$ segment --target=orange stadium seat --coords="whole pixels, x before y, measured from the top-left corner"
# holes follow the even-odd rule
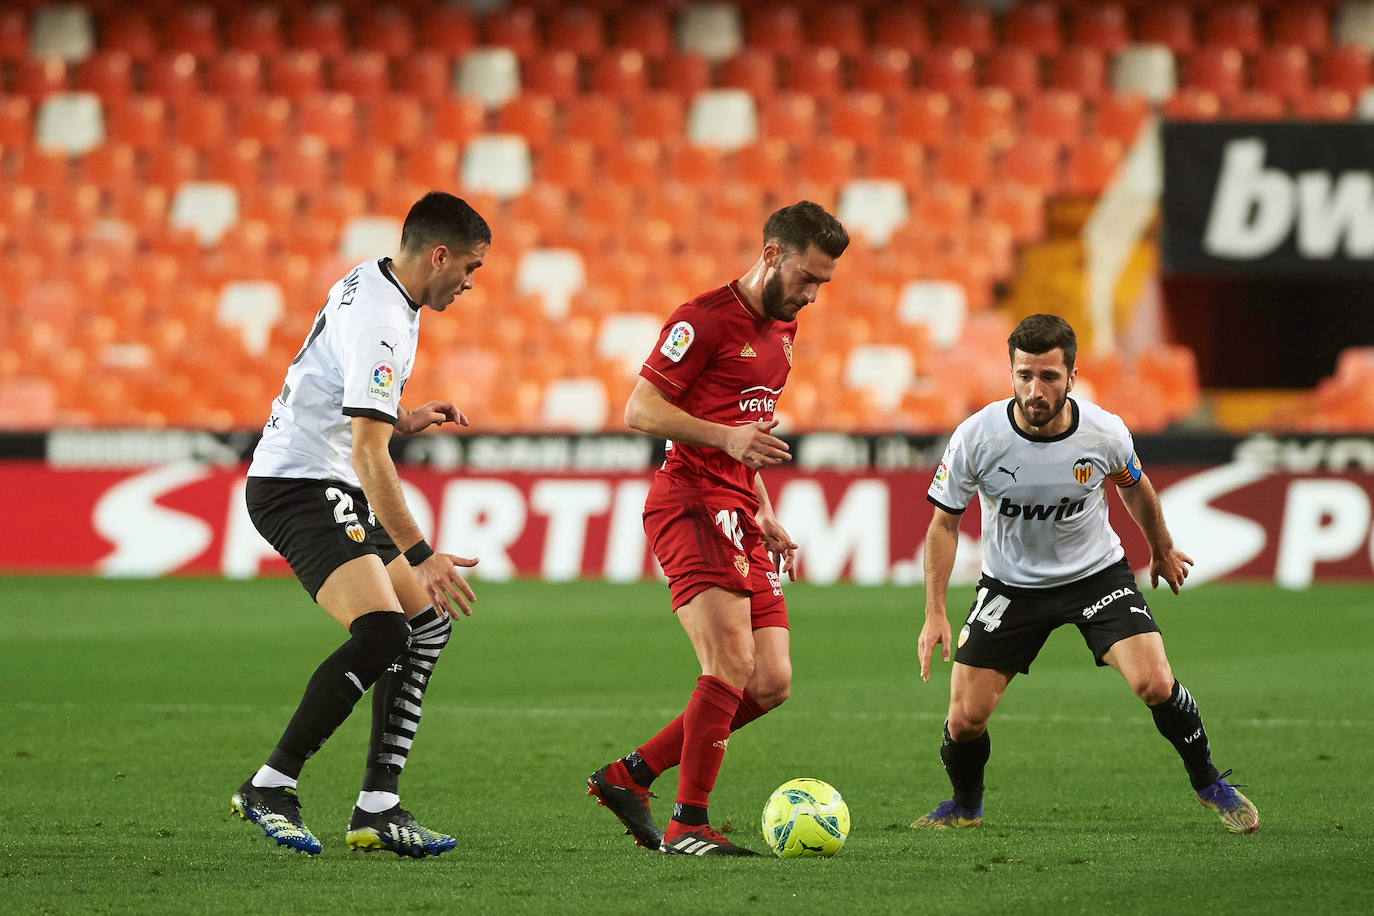
[[[263,65],[259,56],[251,52],[236,50],[228,50],[210,60],[206,76],[206,88],[210,93],[232,100],[242,100],[263,92]]]
[[[1224,101],[1234,98],[1242,92],[1245,86],[1244,56],[1235,48],[1204,46],[1194,51],[1187,60],[1184,67],[1185,85],[1214,93]]]
[[[1017,115],[1015,98],[1007,90],[996,87],[988,87],[979,90],[965,99],[958,118],[957,128],[959,137],[998,152],[1013,143],[1017,135]]]
[[[644,139],[626,140],[617,137],[617,141],[611,144],[603,150],[603,160],[607,179],[619,186],[645,191],[659,184],[661,180],[660,160],[661,148],[657,141]]]
[[[427,106],[416,98],[397,93],[380,97],[364,102],[361,106],[363,119],[366,125],[365,135],[371,141],[390,146],[400,151],[409,149],[423,142],[427,132]]]
[[[591,143],[584,140],[568,139],[551,145],[534,164],[534,175],[536,180],[563,186],[576,193],[583,193],[596,186],[595,150]]]
[[[259,140],[246,136],[238,136],[229,143],[210,152],[206,164],[207,176],[210,180],[225,182],[238,188],[256,191],[263,178],[263,145]]]
[[[324,86],[323,61],[318,51],[306,49],[292,49],[270,57],[267,61],[267,88],[275,94],[298,100],[323,90]]]
[[[28,11],[18,6],[8,6],[0,9],[0,61],[11,61],[18,60],[28,55],[29,51]]]
[[[126,143],[136,150],[151,150],[165,141],[169,119],[169,107],[163,99],[153,96],[136,96],[127,100],[124,104],[108,109],[106,120],[106,140]]]
[[[799,175],[803,181],[829,190],[833,198],[839,187],[853,176],[857,150],[856,144],[852,140],[836,137],[819,137],[800,148]]]
[[[973,92],[976,87],[975,55],[970,48],[945,44],[931,49],[924,57],[921,64],[920,85],[930,90],[946,93],[952,97],[961,98]]]
[[[82,157],[80,164],[82,180],[107,188],[116,193],[124,193],[138,178],[136,148],[134,144],[111,138]],[[0,137],[0,145],[4,145],[2,137]]]
[[[173,193],[180,185],[198,179],[199,161],[196,150],[192,147],[174,143],[169,143],[149,151],[144,166],[144,182],[149,185],[158,187]],[[221,148],[225,140],[221,139],[216,148]]]
[[[33,104],[29,99],[19,96],[0,93],[0,150],[9,149],[24,151],[32,143],[34,129],[33,118]]]
[[[1259,7],[1255,4],[1244,0],[1228,0],[1207,7],[1203,15],[1203,42],[1207,45],[1232,48],[1248,53],[1258,52],[1265,44]]]
[[[964,48],[979,54],[988,54],[995,46],[994,18],[990,8],[983,5],[967,5],[962,3],[945,7],[937,13],[939,39],[942,46]]]
[[[968,191],[978,190],[988,184],[991,173],[988,150],[967,143],[941,151],[936,160],[935,174],[939,180],[955,187]]]
[[[357,101],[349,94],[338,92],[329,93],[321,92],[303,99],[297,105],[297,130],[300,135],[319,137],[329,150],[342,150],[355,143],[360,135],[360,117]]]
[[[430,109],[433,136],[440,140],[466,143],[482,133],[485,120],[485,112],[480,101],[471,97],[449,95],[431,104]]]
[[[847,57],[855,57],[863,53],[868,46],[864,20],[864,13],[859,4],[850,2],[830,2],[810,7],[806,15],[806,41],[813,47],[830,48]]]
[[[296,48],[316,51],[327,60],[335,60],[349,50],[349,41],[343,6],[325,3],[300,6],[292,10],[289,34],[289,44]]]
[[[932,45],[931,32],[924,10],[916,6],[904,4],[883,4],[875,11],[872,35],[875,48],[888,48],[902,50],[914,55],[924,54]]]
[[[57,58],[24,58],[14,63],[11,71],[10,88],[11,92],[37,102],[52,94],[67,91],[71,83],[70,69],[64,60]]]
[[[1283,4],[1274,9],[1271,25],[1271,43],[1276,46],[1294,46],[1303,48],[1312,53],[1324,52],[1331,44],[1330,27],[1326,7],[1318,3],[1296,2]]]
[[[389,62],[385,52],[375,48],[354,50],[335,61],[331,68],[331,87],[336,91],[352,95],[361,102],[378,100],[392,91]]]
[[[557,109],[552,99],[541,95],[525,93],[504,105],[497,113],[496,127],[499,132],[517,134],[524,137],[531,151],[537,153],[545,149],[555,136]]]
[[[1054,140],[1031,134],[1022,137],[1002,154],[998,162],[998,174],[1003,181],[1028,186],[1053,194],[1060,185],[1059,163],[1060,147]]]
[[[668,177],[673,181],[692,186],[706,188],[717,188],[723,186],[726,172],[721,154],[712,148],[687,145],[680,147],[669,156],[667,172]]]
[[[229,135],[230,107],[226,99],[214,96],[206,96],[175,105],[172,122],[174,139],[199,151],[207,151],[222,145]]]
[[[226,29],[227,47],[271,57],[281,54],[286,45],[281,8],[263,3],[230,7]]]
[[[197,59],[192,53],[184,51],[171,51],[151,58],[143,70],[143,88],[146,93],[158,96],[174,104],[180,104],[200,96],[203,91],[200,68]]]
[[[924,174],[924,147],[917,142],[902,140],[888,140],[866,150],[863,171],[866,177],[874,179],[888,179],[898,181],[909,188],[919,186]]]
[[[830,134],[837,138],[850,140],[862,148],[876,148],[887,131],[885,110],[882,97],[874,93],[853,92],[836,99],[829,105],[829,120]]]
[[[407,150],[403,166],[403,177],[409,183],[427,188],[439,188],[449,186],[455,183],[459,175],[460,149],[457,142],[441,139],[437,142],[427,143]]]
[[[711,65],[703,55],[697,52],[676,52],[665,57],[659,66],[659,85],[664,89],[690,99],[711,86]]]
[[[998,182],[986,189],[982,197],[982,211],[986,218],[1007,226],[1013,239],[1018,243],[1023,244],[1041,239],[1045,233],[1045,198],[1042,190],[1008,182]]]
[[[653,139],[665,144],[682,138],[686,128],[686,109],[682,97],[665,91],[651,91],[640,97],[629,99],[625,104],[625,115],[630,136]]]
[[[943,92],[919,89],[897,99],[893,115],[894,131],[899,138],[919,142],[933,149],[942,149],[951,142],[954,133],[955,109],[951,98]]]
[[[1164,45],[1176,55],[1186,55],[1194,49],[1196,42],[1192,6],[1183,2],[1146,3],[1139,11],[1135,37],[1137,42]]]
[[[127,52],[116,50],[97,50],[78,64],[75,83],[77,89],[95,93],[106,108],[124,104],[133,92],[133,59]]]
[[[1072,15],[1071,40],[1074,45],[1096,48],[1109,53],[1119,51],[1128,45],[1131,40],[1128,28],[1126,13],[1122,5],[1109,0],[1105,2],[1089,4],[1078,7]]]
[[[1123,145],[1116,139],[1089,135],[1070,153],[1065,180],[1065,187],[1068,193],[1085,196],[1097,196],[1114,177],[1124,157]]]
[[[1040,62],[1035,52],[1027,48],[1011,45],[1004,45],[995,50],[985,61],[983,71],[983,85],[1005,89],[1018,99],[1026,99],[1035,96],[1041,89]]]
[[[1240,121],[1274,121],[1283,119],[1285,115],[1285,102],[1283,97],[1260,89],[1249,89],[1230,101],[1225,107],[1229,118]]]
[[[186,5],[174,5],[169,14],[163,32],[164,47],[170,51],[188,52],[198,59],[209,59],[218,55],[221,50],[218,27],[218,15],[213,7],[205,3],[193,3]]]
[[[1296,46],[1270,46],[1259,50],[1253,58],[1252,71],[1253,75],[1252,84],[1254,88],[1286,100],[1292,100],[1305,95],[1311,91],[1310,67],[1307,50]]]
[[[255,140],[264,148],[274,149],[285,144],[294,133],[293,109],[289,100],[281,96],[262,95],[245,101],[234,107],[234,133],[236,137],[243,137]]]
[[[787,62],[786,86],[793,91],[803,92],[820,99],[832,99],[842,92],[844,85],[844,62],[839,52],[831,47],[803,48]]]
[[[329,147],[319,136],[305,135],[290,142],[276,152],[272,165],[272,176],[277,183],[289,184],[298,188],[305,194],[318,194],[329,182]]]
[[[1084,108],[1082,98],[1077,94],[1061,90],[1047,90],[1029,102],[1024,113],[1024,133],[1050,140],[1066,148],[1074,146],[1084,131]]]
[[[398,168],[396,151],[390,147],[367,144],[354,144],[344,150],[339,165],[339,179],[345,185],[370,191],[384,187],[394,180]]]
[[[529,7],[492,8],[484,17],[482,31],[485,45],[508,48],[523,60],[531,58],[543,47],[535,10]]]
[[[1374,72],[1371,67],[1371,50],[1365,47],[1351,44],[1335,45],[1325,52],[1320,61],[1318,83],[1322,86],[1343,91],[1353,97],[1358,97],[1363,90],[1370,85]]]
[[[1107,92],[1107,74],[1106,56],[1099,48],[1071,47],[1056,55],[1050,63],[1048,84],[1050,88],[1074,92],[1087,99],[1098,99]]]
[[[1002,36],[1006,45],[1027,49],[1039,55],[1052,56],[1061,52],[1063,42],[1058,7],[1053,3],[1042,0],[1031,0],[1014,5],[1002,18]]]
[[[758,142],[737,150],[734,155],[734,172],[736,180],[750,187],[773,193],[787,193],[792,182],[791,171],[792,146],[784,139],[763,139]]]
[[[761,137],[781,139],[794,144],[804,144],[820,133],[820,125],[816,100],[811,96],[802,93],[780,92],[761,102],[759,106],[759,132]]]
[[[741,89],[750,93],[757,100],[767,99],[775,92],[779,84],[776,60],[771,52],[757,48],[743,48],[720,63],[718,72],[717,85],[722,88]]]
[[[647,92],[650,84],[648,63],[643,53],[634,49],[611,49],[597,56],[593,61],[590,78],[591,92],[619,99],[637,98]]]
[[[470,8],[464,5],[443,3],[423,6],[423,20],[417,27],[420,46],[430,52],[434,52],[451,60],[480,45],[478,30]]]
[[[410,11],[399,6],[385,5],[365,9],[360,12],[356,28],[356,51],[376,51],[386,59],[399,60],[412,53],[416,46],[415,26]],[[424,27],[427,30],[433,27],[434,14],[439,13],[441,17],[449,5],[438,7],[427,7],[423,9]],[[449,48],[451,54],[457,49]]]
[[[1314,88],[1308,93],[1295,99],[1292,104],[1292,112],[1295,117],[1316,120],[1330,120],[1339,121],[1351,118],[1355,109],[1355,102],[1348,93],[1340,89],[1321,86]]]
[[[549,47],[569,50],[584,58],[594,57],[602,51],[605,45],[602,17],[596,10],[581,6],[557,4],[549,10],[547,24],[547,42]]]
[[[793,5],[753,4],[745,12],[745,46],[774,55],[785,57],[795,53],[806,44],[805,27],[800,8]]]
[[[624,6],[614,14],[613,38],[615,46],[639,51],[648,58],[656,60],[669,56],[673,49],[672,25],[669,12],[655,5]]]
[[[587,95],[571,99],[562,106],[562,133],[568,137],[587,141],[603,152],[621,144],[624,132],[619,105],[612,99],[603,96]]]
[[[1102,136],[1115,138],[1127,147],[1133,144],[1150,111],[1149,101],[1137,92],[1107,94],[1094,105],[1094,128],[1096,133]]]
[[[396,87],[398,92],[408,97],[429,103],[434,103],[448,97],[451,91],[454,58],[445,52],[431,49],[421,49],[398,61],[396,67]]]
[[[577,56],[564,48],[530,54],[527,65],[522,67],[521,83],[524,91],[539,93],[560,101],[575,99],[582,94],[580,65]]]
[[[913,84],[911,53],[897,48],[874,48],[863,52],[854,59],[853,88],[862,91],[875,92],[887,97],[897,96],[910,90]]]

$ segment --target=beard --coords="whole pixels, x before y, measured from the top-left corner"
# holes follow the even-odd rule
[[[777,321],[791,321],[795,316],[795,311],[789,313],[784,299],[782,279],[780,273],[775,272],[771,278],[764,285],[761,295],[764,316]]]
[[[1031,426],[1039,428],[1051,423],[1063,410],[1067,402],[1067,391],[1063,396],[1052,402],[1042,401],[1031,402],[1028,398],[1017,398],[1017,403],[1023,415]],[[1032,405],[1048,405],[1046,408]]]

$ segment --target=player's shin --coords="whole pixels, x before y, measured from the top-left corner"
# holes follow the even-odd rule
[[[1187,689],[1175,679],[1169,700],[1150,708],[1157,729],[1175,748],[1183,762],[1194,790],[1200,791],[1215,782],[1220,774],[1212,762],[1209,743],[1197,704]]]
[[[722,763],[730,732],[730,725],[740,704],[742,691],[710,675],[701,675],[683,716],[684,736],[682,758],[674,820],[684,823],[703,823],[707,802]]]
[[[378,680],[374,688],[371,733],[359,807],[371,813],[383,812],[398,803],[398,782],[419,726],[425,692],[440,653],[451,636],[451,625],[447,616],[437,614],[431,606],[409,621],[409,639],[403,652],[398,655]]]
[[[629,776],[641,786],[648,787],[663,772],[679,764],[682,758],[683,738],[683,718],[681,714],[642,746],[620,760]],[[730,724],[730,733],[734,732],[769,712],[747,690],[742,696],[739,706]]]
[[[953,788],[953,800],[959,807],[972,811],[981,811],[984,788],[984,769],[990,754],[990,740],[986,728],[978,738],[969,741],[957,742],[950,736],[947,721],[943,730],[940,754]]]

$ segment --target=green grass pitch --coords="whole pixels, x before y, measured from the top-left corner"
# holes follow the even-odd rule
[[[0,893],[6,911],[32,913],[442,912],[539,913],[1303,912],[1374,912],[1371,776],[1374,768],[1374,605],[1369,587],[1326,586],[1296,593],[1263,586],[1214,585],[1152,596],[1176,673],[1200,701],[1219,767],[1232,767],[1263,815],[1260,833],[1233,837],[1193,799],[1178,759],[1115,672],[1096,668],[1072,628],[1055,633],[1029,677],[1016,679],[993,721],[983,829],[916,833],[906,825],[949,795],[937,748],[947,697],[948,666],[937,662],[930,685],[919,683],[915,646],[921,617],[921,589],[789,586],[795,674],[792,700],[732,740],[712,801],[712,820],[740,843],[762,850],[757,819],[772,788],[803,774],[829,780],[847,797],[854,820],[848,845],[832,860],[669,860],[637,848],[584,792],[587,773],[646,738],[683,706],[698,669],[659,584],[480,583],[476,616],[457,625],[426,700],[423,727],[402,782],[403,799],[422,821],[459,836],[459,848],[433,861],[348,852],[342,837],[362,770],[369,706],[361,707],[306,769],[301,787],[305,819],[325,845],[313,860],[275,847],[254,827],[229,816],[228,798],[274,744],[312,669],[344,636],[291,580],[228,582],[213,580],[124,581],[17,577],[0,579]],[[666,819],[676,779],[671,773],[657,785],[656,815]],[[950,597],[957,616],[970,599],[964,589]]]

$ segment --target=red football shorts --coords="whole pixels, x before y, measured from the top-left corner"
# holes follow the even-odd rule
[[[725,503],[718,506],[690,498],[669,505],[645,506],[644,525],[649,544],[668,578],[674,611],[708,588],[716,587],[750,595],[752,628],[756,629],[775,626],[788,627],[787,613],[779,576],[763,544],[761,535],[752,517],[747,511]]]

